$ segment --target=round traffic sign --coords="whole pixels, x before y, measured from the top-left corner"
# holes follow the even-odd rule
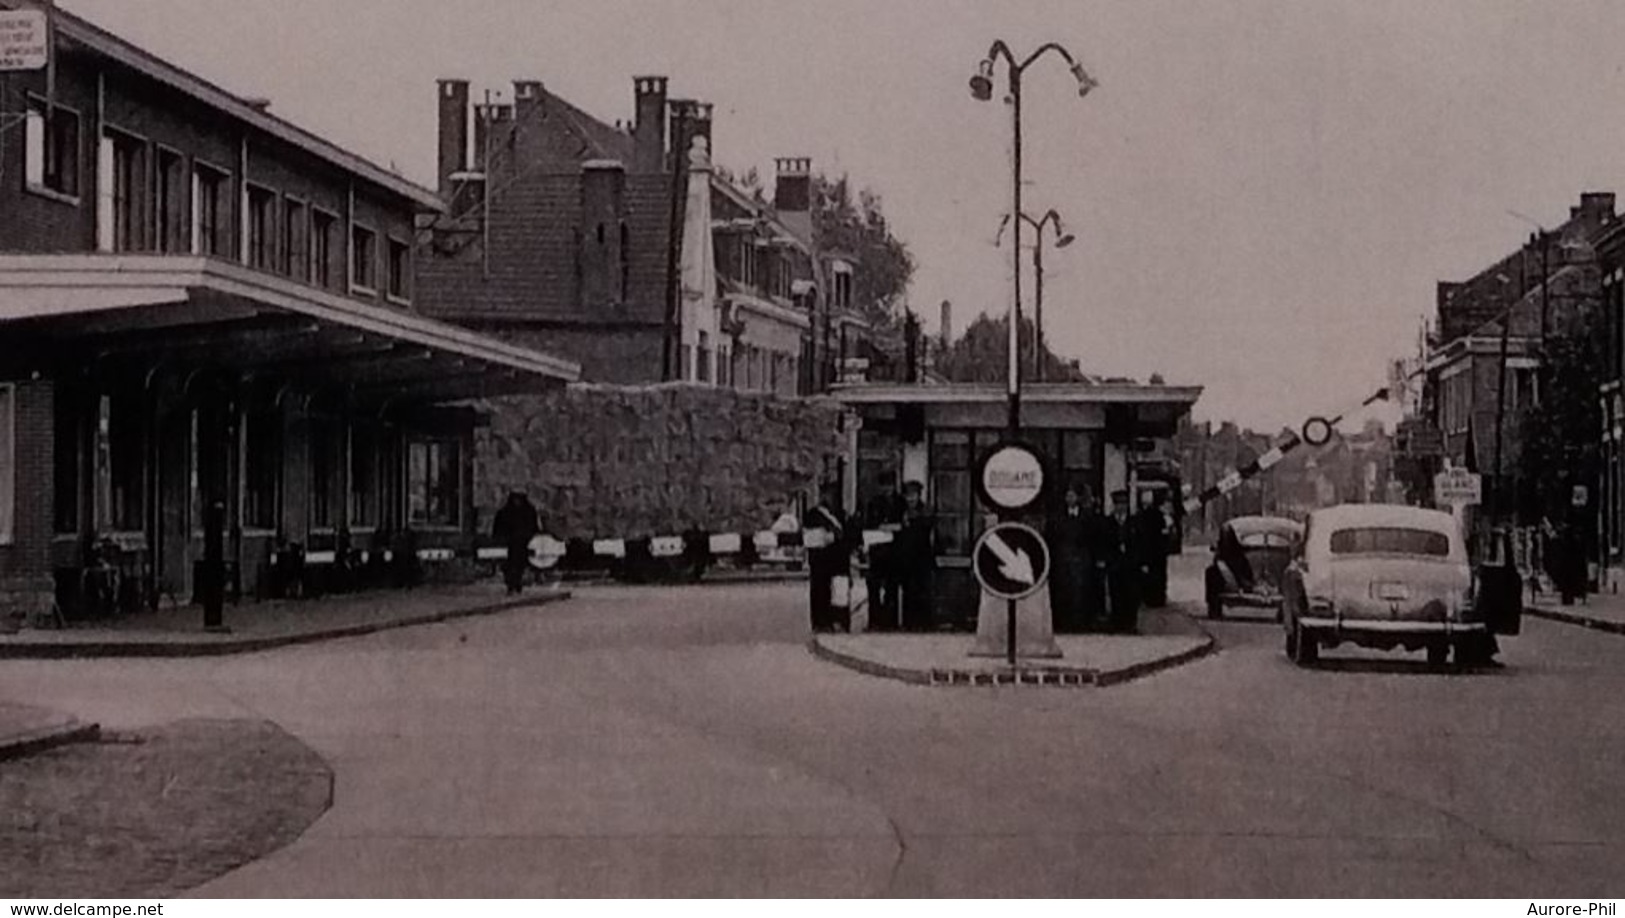
[[[1018,523],[1000,523],[985,531],[972,548],[973,570],[984,591],[993,596],[1009,600],[1019,600],[1036,592],[1046,582],[1050,564],[1049,550],[1042,536],[1034,528]]]
[[[1026,444],[1007,442],[995,447],[982,459],[976,477],[977,491],[984,502],[997,509],[1009,511],[1019,511],[1033,504],[1042,495],[1045,482],[1044,464],[1038,453]]]
[[[1303,441],[1309,445],[1315,447],[1322,446],[1331,440],[1333,433],[1333,424],[1325,418],[1316,416],[1311,418],[1304,423],[1301,433]]]

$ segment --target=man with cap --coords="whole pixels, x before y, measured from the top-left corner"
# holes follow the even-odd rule
[[[541,530],[538,518],[538,511],[523,491],[512,491],[508,496],[506,504],[497,512],[493,521],[493,536],[507,551],[503,566],[504,580],[509,594],[521,593],[529,559],[529,543]]]
[[[832,603],[832,586],[835,578],[849,575],[850,564],[850,544],[846,530],[846,520],[839,507],[840,490],[838,482],[829,479],[820,486],[820,501],[805,514],[802,527],[804,533],[819,531],[826,533],[823,543],[815,547],[809,546],[807,553],[810,586],[811,626],[814,632],[834,631],[842,624],[841,630],[849,630],[849,618],[838,622],[838,614]]]
[[[933,574],[935,566],[935,522],[924,504],[924,487],[921,482],[912,480],[904,483],[901,527],[896,537],[894,560],[901,588],[903,629],[909,631],[929,631],[933,624],[931,595]]]

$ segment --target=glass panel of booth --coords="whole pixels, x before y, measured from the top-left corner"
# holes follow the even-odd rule
[[[15,386],[0,383],[0,544],[9,544],[13,541],[14,527],[16,463],[15,459],[14,410]]]

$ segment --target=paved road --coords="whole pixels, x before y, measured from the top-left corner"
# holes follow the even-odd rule
[[[920,688],[862,676],[812,659],[802,647],[803,612],[796,586],[760,585],[672,590],[596,589],[564,605],[227,660],[9,663],[0,673],[0,698],[62,705],[114,727],[192,716],[265,716],[322,752],[337,772],[335,807],[294,845],[198,889],[200,895],[1126,895],[1597,896],[1616,892],[1625,863],[1625,639],[1539,621],[1508,647],[1506,672],[1464,677],[1428,673],[1415,655],[1335,654],[1320,671],[1297,671],[1281,657],[1278,630],[1265,623],[1221,623],[1219,655],[1109,690]],[[1195,592],[1188,570],[1175,591]]]

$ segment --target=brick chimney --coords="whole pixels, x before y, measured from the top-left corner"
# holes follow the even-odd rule
[[[782,214],[811,212],[811,159],[806,157],[776,158],[776,181],[773,207]]]
[[[635,96],[635,118],[632,129],[633,141],[633,171],[639,173],[659,172],[662,168],[666,146],[666,111],[668,78],[663,76],[634,76]]]
[[[451,177],[454,173],[466,171],[467,165],[469,134],[468,120],[469,84],[467,80],[451,79],[437,80],[438,114],[438,185],[441,196],[449,199],[453,191]]]
[[[1611,192],[1583,192],[1581,196],[1579,205],[1571,208],[1571,219],[1585,219],[1589,222],[1600,224],[1610,221],[1615,215],[1615,194]]]
[[[473,170],[483,171],[486,165],[487,151],[494,158],[499,154],[494,144],[500,144],[510,133],[514,116],[514,105],[493,102],[474,106],[475,115],[473,160],[470,166]]]
[[[703,136],[707,142],[707,148],[711,151],[712,161],[715,162],[715,148],[712,135],[713,103],[696,101],[690,103],[689,113],[690,129],[689,138],[690,144],[694,136]]]
[[[516,122],[524,119],[532,112],[539,108],[544,94],[544,86],[540,80],[515,80],[513,84],[515,118]]]
[[[952,327],[952,302],[946,299],[941,302],[940,329],[941,339],[944,347],[950,346],[953,340]]]

